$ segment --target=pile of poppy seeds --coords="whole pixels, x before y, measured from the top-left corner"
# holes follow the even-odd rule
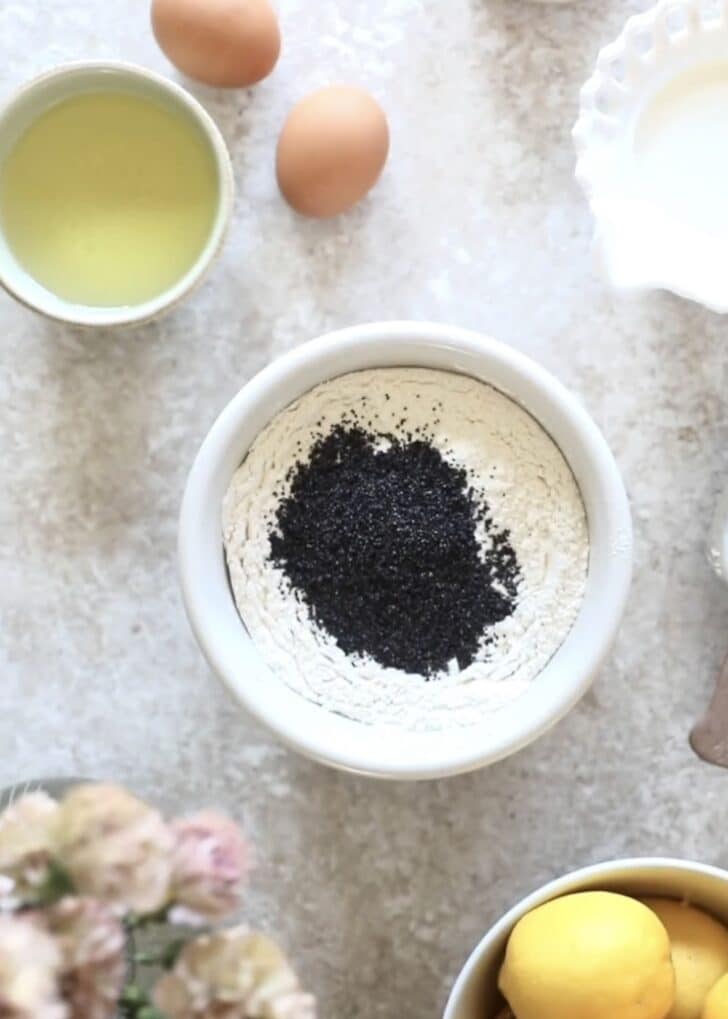
[[[425,434],[373,435],[354,418],[317,437],[309,452],[291,470],[270,531],[271,557],[315,623],[348,655],[368,657],[384,666],[431,678],[456,666],[462,671],[475,661],[489,641],[489,629],[512,614],[516,606],[520,576],[519,565],[507,531],[494,527],[485,500],[471,489],[466,470],[447,461]]]

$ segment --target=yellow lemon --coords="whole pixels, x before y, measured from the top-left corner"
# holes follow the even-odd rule
[[[706,998],[703,1007],[701,1015],[701,1019],[728,1019],[728,973],[725,973],[711,989]]]
[[[667,930],[670,939],[676,979],[675,1000],[668,1019],[700,1019],[702,1008],[707,994],[716,982],[728,969],[728,930],[720,923],[702,911],[675,900],[658,898],[644,899],[645,904],[655,912]]]
[[[670,943],[664,927],[652,911],[635,899],[609,892],[586,892],[569,895],[538,907],[519,921],[511,934],[499,980],[500,988],[517,1019],[665,1019],[672,1005],[674,993],[674,972],[670,957]]]

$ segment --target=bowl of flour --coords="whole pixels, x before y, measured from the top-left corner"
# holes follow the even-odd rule
[[[183,596],[192,628],[210,665],[242,705],[294,749],[337,768],[384,778],[426,779],[472,770],[511,754],[553,725],[585,692],[608,652],[623,612],[631,574],[631,520],[624,486],[606,442],[579,403],[539,365],[496,341],[453,327],[415,323],[386,323],[349,329],[307,343],[270,365],[243,388],[214,424],[191,470],[181,514],[179,547]]]

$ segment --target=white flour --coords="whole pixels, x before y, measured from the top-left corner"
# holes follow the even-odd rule
[[[352,373],[317,387],[276,417],[261,433],[233,479],[223,506],[224,541],[234,596],[244,623],[270,668],[294,690],[327,709],[364,723],[393,725],[412,730],[437,730],[480,723],[526,690],[562,644],[574,622],[584,594],[589,552],[587,523],[580,492],[559,448],[528,413],[495,389],[466,376],[424,369],[398,368]],[[361,411],[366,397],[364,418],[374,433],[401,434],[423,425],[444,458],[468,470],[473,486],[486,497],[495,527],[508,530],[521,569],[518,602],[513,614],[490,630],[493,641],[468,668],[430,680],[348,656],[310,620],[307,608],[296,598],[282,572],[270,562],[269,531],[290,469],[305,456],[318,437],[340,422],[349,410]]]

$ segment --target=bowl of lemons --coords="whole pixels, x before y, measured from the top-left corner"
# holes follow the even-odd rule
[[[728,870],[681,860],[648,858],[612,862],[589,867],[553,881],[519,903],[487,933],[464,966],[447,1003],[443,1019],[728,1019]]]

